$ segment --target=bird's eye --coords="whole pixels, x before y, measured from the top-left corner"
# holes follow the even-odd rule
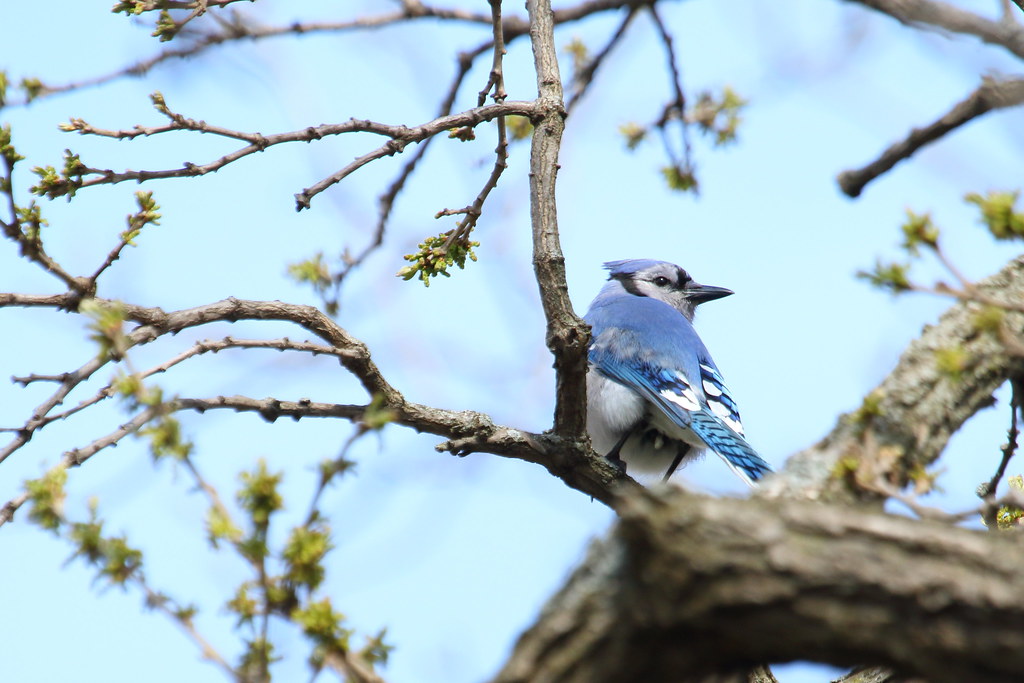
[[[667,277],[662,276],[658,276],[652,280],[653,284],[660,287],[664,287],[668,286],[671,282]]]

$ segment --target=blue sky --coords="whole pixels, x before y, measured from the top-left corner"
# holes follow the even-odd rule
[[[948,252],[971,278],[995,272],[1016,250],[992,244],[961,197],[967,192],[1014,188],[1024,144],[1019,111],[994,114],[915,156],[851,201],[840,194],[833,179],[840,171],[863,164],[914,126],[928,123],[978,85],[980,74],[1014,69],[995,47],[912,30],[844,2],[693,2],[665,5],[689,93],[729,84],[749,100],[737,146],[715,151],[695,134],[701,197],[669,193],[660,180],[660,146],[651,142],[627,154],[615,129],[624,122],[654,120],[669,93],[663,55],[649,20],[640,16],[567,126],[559,176],[559,218],[571,295],[580,313],[601,286],[605,260],[643,256],[678,262],[702,282],[731,288],[737,295],[700,309],[698,328],[740,403],[750,441],[774,464],[818,439],[890,371],[902,350],[949,302],[922,295],[893,299],[853,277],[880,257],[897,257],[898,229],[906,208],[934,213]],[[516,637],[580,558],[588,540],[608,529],[611,513],[531,465],[481,454],[459,459],[433,452],[436,438],[393,427],[355,446],[358,471],[326,496],[337,548],[329,558],[328,590],[354,629],[371,633],[386,625],[396,650],[384,676],[391,682],[482,680],[498,668]],[[452,226],[432,215],[471,202],[491,169],[494,127],[484,125],[473,145],[439,139],[398,204],[385,244],[345,285],[339,323],[369,345],[386,376],[413,401],[486,411],[499,422],[537,431],[550,425],[553,381],[530,259],[527,144],[517,144],[477,231],[480,261],[427,289],[392,277],[419,240]],[[66,146],[96,167],[167,167],[215,158],[234,147],[224,140],[181,134],[120,143],[60,133],[56,125],[74,115],[106,129],[161,122],[147,95],[160,89],[174,111],[229,127],[270,133],[356,117],[410,125],[431,119],[454,66],[453,52],[479,45],[483,29],[423,22],[411,27],[237,45],[158,68],[144,80],[127,80],[1,112],[27,165],[57,164]],[[170,310],[230,297],[317,303],[313,294],[285,277],[286,263],[362,247],[376,221],[376,200],[403,160],[376,162],[314,200],[313,209],[296,215],[291,196],[379,143],[367,135],[274,149],[201,179],[148,183],[165,214],[102,280],[100,294]],[[0,528],[0,628],[0,665],[9,681],[222,679],[163,617],[143,612],[138,595],[102,589],[78,563],[63,564],[71,549],[24,521]],[[146,552],[148,579],[178,599],[205,607],[197,623],[232,658],[238,653],[221,602],[245,575],[237,559],[209,551],[200,534],[205,507],[183,471],[153,466],[143,443],[128,440],[70,474],[68,510],[83,516],[89,496],[97,496],[110,529],[123,531]],[[160,49],[144,28],[85,3],[21,3],[0,9],[0,41],[8,74],[61,82],[104,73]],[[286,472],[287,509],[279,533],[305,511],[317,461],[337,454],[351,428],[336,421],[266,424],[253,415],[181,415],[205,475],[231,491],[237,474],[261,457]],[[234,393],[346,403],[364,400],[358,386],[331,361],[259,351],[236,351],[191,361],[158,379],[165,392],[200,397]],[[122,229],[137,187],[127,185],[82,192],[72,203],[46,202],[49,250],[73,272],[92,272]],[[60,372],[80,365],[94,353],[80,320],[51,312],[3,310],[0,376]],[[958,510],[974,506],[973,489],[995,469],[1006,411],[989,409],[971,422],[947,449],[936,503]],[[107,433],[126,417],[113,405],[46,429],[0,467],[0,495],[5,501],[67,450]],[[203,338],[301,336],[291,326],[248,324],[191,331],[137,351],[132,361],[148,368]],[[0,254],[0,285],[5,291],[56,292],[56,280],[18,261],[10,244]],[[0,382],[0,426],[21,425],[48,390]],[[742,485],[713,457],[687,468],[680,480],[700,491],[743,494]],[[505,65],[511,99],[534,97],[529,45],[512,44]],[[306,675],[300,636],[281,628],[282,681]],[[560,45],[577,36],[596,49],[618,23],[611,15],[558,33]],[[296,19],[288,5],[237,5],[266,23]],[[457,106],[470,107],[486,77],[484,59],[465,84]],[[302,3],[308,17],[339,17],[333,3]],[[822,672],[794,666],[782,681],[820,680]],[[996,3],[963,3],[976,11],[992,11]],[[926,282],[941,272],[926,266],[917,271]],[[95,383],[70,399],[85,398],[101,386]]]

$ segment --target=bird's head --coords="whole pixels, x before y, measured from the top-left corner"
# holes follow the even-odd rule
[[[626,291],[632,295],[647,297],[661,301],[675,308],[689,320],[693,320],[695,309],[699,304],[721,298],[734,293],[729,289],[701,284],[693,280],[683,268],[668,262],[645,259],[632,259],[604,263],[604,267],[610,271],[609,279],[619,282]]]

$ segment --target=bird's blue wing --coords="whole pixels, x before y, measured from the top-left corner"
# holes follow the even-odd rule
[[[699,363],[701,389],[696,391],[683,371],[653,365],[635,358],[623,359],[596,346],[591,349],[590,360],[602,374],[631,389],[656,406],[678,427],[690,430],[721,457],[737,475],[750,484],[771,471],[770,467],[745,440],[737,409],[714,364],[708,359]]]
[[[711,412],[721,419],[728,427],[741,436],[745,436],[737,406],[724,382],[717,368],[709,357],[699,360],[699,369],[701,382],[706,401]]]

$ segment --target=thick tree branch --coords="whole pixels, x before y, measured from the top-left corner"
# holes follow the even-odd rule
[[[534,266],[547,322],[547,344],[555,357],[556,383],[555,434],[572,439],[584,437],[586,420],[584,399],[587,366],[586,351],[590,336],[588,328],[574,313],[568,294],[563,257],[558,234],[555,189],[560,144],[564,129],[565,109],[553,32],[554,23],[549,0],[530,0],[527,4],[538,87],[531,152],[530,189],[534,253]]]
[[[951,4],[934,0],[845,0],[849,2],[859,4],[890,16],[903,23],[908,25],[973,36],[987,43],[1003,47],[1018,57],[1024,58],[1024,26],[1016,22],[989,19]]]
[[[1000,335],[979,330],[975,320],[981,305],[967,300],[953,305],[934,326],[930,326],[905,350],[896,367],[866,400],[873,407],[842,417],[829,435],[816,444],[790,458],[782,475],[767,480],[760,491],[771,496],[823,498],[848,498],[851,488],[835,472],[840,459],[849,458],[895,486],[905,484],[910,471],[923,468],[936,461],[951,436],[977,411],[992,404],[994,391],[1008,380],[1024,375],[1024,360],[1008,351]],[[976,284],[976,292],[986,299],[1011,305],[1024,300],[1024,257],[1018,257],[993,276]],[[936,360],[936,351],[959,348],[969,360],[958,377],[943,372]],[[1020,342],[1024,328],[1024,314],[1010,310],[1005,316],[1003,330]]]
[[[991,534],[838,506],[789,501],[710,499],[675,490],[636,493],[620,509],[621,519],[607,540],[594,544],[587,559],[544,610],[538,623],[523,635],[495,683],[535,681],[602,683],[632,680],[654,683],[691,680],[763,661],[817,660],[842,666],[876,660],[935,683],[973,681],[1017,681],[1024,668],[1024,575],[1019,570],[1019,539],[1009,534]]]

